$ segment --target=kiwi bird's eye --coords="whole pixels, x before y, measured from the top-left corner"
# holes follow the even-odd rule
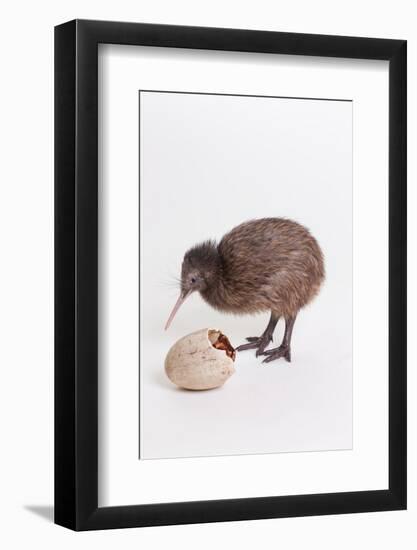
[[[191,283],[195,284],[194,283],[196,282],[196,278],[194,277],[191,278]]]

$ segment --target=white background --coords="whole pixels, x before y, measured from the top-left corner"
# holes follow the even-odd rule
[[[99,503],[103,505],[137,504],[139,493],[142,503],[387,488],[387,249],[383,236],[387,233],[387,63],[216,52],[169,50],[165,49],[106,45],[99,48],[100,172],[99,234]],[[138,433],[138,89],[178,89],[227,93],[344,98],[347,96],[353,100],[355,116],[353,125],[353,449],[339,452],[254,454],[231,459],[229,456],[187,459],[137,461]],[[304,392],[315,386],[319,378],[343,378],[328,362],[320,375],[315,367],[291,369],[286,382],[300,387],[304,383]],[[339,255],[336,242],[330,246],[332,237],[342,238],[343,232],[319,230],[327,225],[319,223],[308,213],[309,223],[330,254]],[[160,347],[162,338],[169,344],[172,331],[155,330],[152,339]],[[339,301],[338,276],[320,297],[325,305],[327,292],[338,295],[332,301]],[[146,230],[150,227],[149,214],[159,215],[155,204],[153,209],[143,206]],[[286,199],[286,205],[294,216],[299,202]],[[309,320],[306,310],[297,322],[297,331]],[[330,407],[331,393],[322,397],[322,406]],[[166,308],[160,293],[155,310]],[[224,329],[233,337],[238,323]],[[330,277],[339,261],[330,261]],[[270,383],[280,385],[278,372]],[[372,311],[372,325],[369,325],[367,312]],[[328,421],[321,418],[328,436]],[[369,224],[369,208],[371,206],[373,223]],[[148,315],[142,315],[142,326],[148,321]],[[324,151],[321,164],[329,163]],[[313,305],[308,311],[313,315],[318,313]],[[311,177],[318,174],[311,164]],[[153,286],[161,273],[154,273]],[[169,401],[163,393],[157,400]],[[248,470],[258,473],[247,477]],[[273,185],[264,185],[270,193]],[[293,414],[301,414],[300,405]]]
[[[141,360],[141,434],[142,459],[261,453],[349,449],[352,445],[352,102],[169,93],[142,92],[140,96],[141,146],[142,283]],[[180,391],[166,378],[163,365],[169,347],[181,337],[205,326],[217,327],[227,334],[235,347],[245,341],[245,336],[262,334],[270,315],[236,317],[212,310],[197,294],[185,303],[167,333],[163,331],[164,322],[180,290],[172,275],[180,276],[182,256],[189,247],[208,238],[219,239],[232,228],[247,219],[284,215],[306,225],[321,245],[325,258],[327,278],[318,298],[298,316],[293,338],[291,367],[284,359],[263,367],[253,350],[239,353],[235,362],[237,373],[220,390],[196,393]],[[279,345],[283,334],[283,320],[277,327],[273,347]]]
[[[250,1],[228,2],[213,0],[209,3],[157,1],[145,2],[104,2],[75,0],[71,2],[16,2],[3,11],[5,24],[1,35],[3,80],[1,95],[2,145],[0,218],[2,250],[1,293],[1,364],[3,373],[0,402],[2,426],[1,485],[0,509],[2,520],[1,543],[8,548],[38,547],[47,548],[91,548],[91,544],[110,549],[117,545],[123,548],[159,548],[169,544],[171,548],[207,548],[232,543],[243,548],[284,546],[289,549],[318,548],[322,549],[349,548],[371,544],[378,548],[414,548],[417,513],[415,464],[416,460],[416,346],[414,338],[409,339],[409,403],[409,511],[344,516],[274,520],[212,525],[184,526],[76,534],[53,525],[45,519],[51,517],[53,456],[52,404],[52,350],[53,272],[52,207],[53,150],[52,146],[53,50],[52,26],[74,17],[252,28],[275,30],[404,38],[409,40],[409,97],[416,97],[417,26],[412,2],[352,2],[342,6],[330,1],[309,2],[301,1],[291,5],[260,1],[255,5]],[[409,154],[409,220],[410,280],[416,280],[416,160]],[[417,148],[415,101],[411,100],[409,106],[409,151]],[[410,290],[410,335],[416,332],[416,295],[414,285]]]

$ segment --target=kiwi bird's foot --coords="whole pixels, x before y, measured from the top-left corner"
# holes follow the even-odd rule
[[[268,363],[272,361],[283,357],[287,360],[285,361],[291,362],[291,351],[290,346],[284,345],[280,346],[267,351],[264,351],[263,354],[267,356],[263,361],[263,363]]]
[[[237,347],[236,350],[237,352],[253,349],[257,349],[256,356],[262,355],[269,344],[272,340],[272,337],[268,336],[263,336],[259,337],[247,337],[248,344],[243,344]]]

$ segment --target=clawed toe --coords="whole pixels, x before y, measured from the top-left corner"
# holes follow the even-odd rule
[[[291,362],[291,351],[289,347],[287,346],[282,346],[282,345],[277,348],[272,349],[264,352],[265,353],[262,354],[267,356],[263,361],[263,363],[268,363],[272,361],[283,357],[287,360],[285,361]]]
[[[278,349],[276,348],[272,348],[274,349],[266,350],[261,354],[264,355],[269,355],[273,353],[276,353],[274,352]]]
[[[272,338],[254,337],[249,337],[245,339],[250,343],[240,345],[236,349],[238,352],[252,349],[256,349],[256,358],[262,355],[267,357],[261,362],[268,363],[277,359],[281,358],[285,358],[287,362],[291,362],[291,354],[290,347],[286,345],[282,345],[276,348],[266,350],[266,348],[272,340]]]
[[[271,317],[267,327],[260,337],[250,337],[246,338],[248,343],[242,344],[235,349],[239,352],[252,349],[256,349],[256,356],[266,356],[262,363],[267,363],[280,358],[285,358],[286,361],[291,362],[291,350],[290,348],[292,332],[296,316],[285,317],[285,331],[281,346],[266,351],[266,349],[273,339],[273,334],[278,321],[280,317],[275,313],[271,311]]]
[[[237,352],[253,349],[257,349],[259,345],[258,341],[257,341],[250,343],[241,345],[236,348],[235,348]]]
[[[236,348],[237,352],[253,349],[257,349],[256,356],[263,354],[266,348],[272,340],[271,338],[255,337],[249,337],[245,339],[250,343],[241,345]]]
[[[259,356],[264,354],[266,347],[269,345],[270,341],[271,340],[267,340],[260,343],[256,352],[256,357],[260,357]]]

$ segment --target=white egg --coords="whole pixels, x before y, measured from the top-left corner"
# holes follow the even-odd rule
[[[167,355],[165,362],[165,371],[171,382],[180,387],[191,390],[206,390],[222,386],[235,371],[234,364],[236,353],[226,336],[216,329],[205,328],[183,337],[172,346]]]

